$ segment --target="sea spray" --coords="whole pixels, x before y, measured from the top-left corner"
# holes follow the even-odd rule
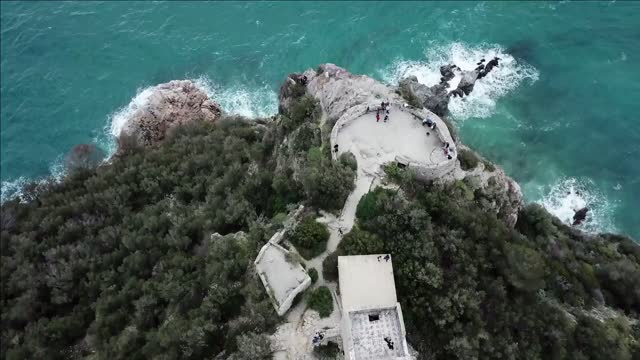
[[[16,198],[20,199],[20,201],[25,201],[24,194],[24,187],[30,184],[43,185],[49,182],[60,182],[66,175],[66,170],[64,164],[64,156],[59,154],[49,167],[49,177],[44,177],[32,179],[22,176],[16,179],[7,181],[2,181],[0,189],[0,203]]]
[[[617,232],[612,222],[612,216],[614,212],[614,206],[596,187],[594,182],[589,179],[563,178],[542,191],[546,194],[537,202],[543,206],[552,214],[568,225],[573,224],[573,217],[576,211],[586,207],[589,209],[585,221],[577,227],[588,232]]]
[[[458,121],[463,121],[469,118],[486,118],[492,115],[495,109],[497,101],[520,86],[523,82],[532,83],[538,80],[539,74],[537,70],[530,65],[517,60],[512,56],[508,54],[498,45],[483,44],[478,46],[471,46],[458,42],[447,45],[431,47],[425,51],[425,61],[398,60],[382,72],[383,80],[390,84],[395,85],[400,80],[408,76],[416,76],[419,82],[429,86],[439,83],[441,76],[439,69],[441,65],[455,64],[463,70],[474,70],[481,59],[488,61],[496,56],[501,59],[499,66],[494,68],[489,75],[476,82],[472,94],[463,98],[450,98],[449,109],[454,119]],[[460,72],[457,72],[455,77],[449,83],[449,91],[456,88],[461,78]]]
[[[210,98],[219,103],[225,113],[244,116],[248,118],[267,117],[277,113],[278,104],[276,93],[266,85],[252,88],[241,84],[226,88],[217,85],[204,75],[191,80],[197,87],[205,92]],[[136,111],[148,105],[149,100],[155,89],[156,85],[143,88],[139,88],[129,104],[115,111],[109,116],[109,120],[102,133],[94,140],[98,146],[104,149],[110,157],[117,149],[117,139],[131,117]]]
[[[212,99],[219,103],[225,113],[244,116],[248,118],[267,117],[277,114],[278,104],[276,92],[266,85],[252,88],[241,84],[227,88],[215,85],[208,77],[200,76],[192,81]],[[108,162],[117,149],[117,138],[125,128],[129,120],[136,111],[148,105],[149,100],[157,85],[139,88],[136,94],[127,105],[117,109],[108,116],[108,120],[102,130],[92,140],[95,145],[105,151],[107,156],[103,162]],[[0,197],[2,202],[17,197],[23,200],[22,191],[25,185],[35,182],[41,184],[50,181],[60,182],[66,175],[63,155],[59,155],[49,168],[49,176],[33,179],[22,177],[7,181],[2,181]]]
[[[219,103],[222,109],[225,113],[243,116],[249,118],[269,117],[277,113],[278,107],[277,93],[266,84],[251,87],[243,84],[239,84],[228,87],[222,87],[211,81],[208,77],[201,76],[193,80],[196,85],[208,94],[210,98]]]

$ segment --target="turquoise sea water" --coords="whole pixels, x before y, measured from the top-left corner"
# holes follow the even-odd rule
[[[287,73],[331,62],[391,84],[411,73],[427,84],[438,81],[437,66],[453,61],[463,68],[472,66],[480,57],[497,54],[505,60],[502,66],[479,83],[471,97],[451,103],[452,117],[460,128],[463,141],[500,165],[522,185],[527,201],[539,201],[559,217],[570,218],[573,208],[586,205],[593,209],[585,229],[624,232],[640,240],[640,23],[640,2],[559,2],[343,3],[291,2],[269,3],[139,3],[119,2],[63,3],[57,2],[1,3],[1,174],[3,199],[11,197],[25,180],[61,175],[63,156],[77,143],[95,143],[108,151],[113,149],[112,123],[126,115],[127,105],[146,87],[174,79],[195,78],[228,111],[250,116],[271,114],[277,111],[277,90]]]

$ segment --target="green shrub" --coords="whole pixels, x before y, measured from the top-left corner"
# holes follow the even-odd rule
[[[327,210],[337,210],[342,208],[349,194],[354,189],[355,172],[348,167],[340,163],[329,160],[323,160],[318,163],[308,162],[302,174],[302,181],[306,194],[310,201],[311,205]]]
[[[342,164],[348,167],[354,171],[357,171],[357,161],[354,154],[350,152],[346,152],[342,154],[341,154],[339,159]]]
[[[375,254],[385,253],[384,242],[377,236],[373,234],[355,227],[348,233],[344,236],[340,243],[339,247],[340,251],[346,255]]]
[[[324,259],[322,266],[323,276],[326,281],[338,281],[338,252],[333,252]]]
[[[458,153],[458,158],[460,162],[461,168],[464,170],[469,170],[473,169],[478,165],[479,161],[478,157],[472,151],[465,149],[461,149]]]
[[[386,190],[380,188],[376,188],[375,190],[364,195],[360,200],[357,207],[356,211],[356,215],[358,219],[365,222],[370,219],[374,217],[378,214],[379,210],[378,205],[380,199],[384,200],[386,197]]]
[[[316,164],[319,166],[322,162],[323,158],[322,157],[322,150],[318,147],[313,147],[308,150],[307,155],[307,162],[310,164]]]
[[[291,140],[293,143],[293,150],[297,152],[304,152],[308,151],[311,147],[320,145],[319,136],[317,136],[318,127],[314,124],[310,123],[308,124],[304,124],[298,128],[297,132],[295,132],[295,137]]]
[[[495,167],[493,163],[492,163],[487,160],[483,160],[483,163],[485,167],[485,171],[486,170],[490,172],[491,172],[495,171]]]
[[[302,256],[307,259],[311,259],[319,255],[326,250],[326,244],[330,234],[326,226],[316,221],[311,217],[307,217],[298,224],[290,233],[288,238]]]
[[[336,359],[340,351],[339,345],[334,342],[329,341],[326,345],[315,346],[313,350],[315,357],[321,360],[329,360]]]
[[[300,98],[294,99],[289,112],[290,121],[287,125],[288,128],[292,130],[306,122],[317,122],[320,118],[321,114],[321,110],[319,102],[316,98],[307,94]]]
[[[387,176],[392,179],[397,181],[401,179],[401,174],[402,170],[398,165],[396,162],[393,162],[388,164],[384,165],[383,169]]]
[[[310,276],[311,280],[311,285],[315,284],[317,282],[318,278],[318,271],[314,268],[310,268],[308,271],[308,275]]]
[[[308,297],[307,303],[310,308],[317,311],[322,319],[323,318],[330,316],[333,311],[333,298],[331,293],[329,289],[325,286],[321,286],[311,292]]]

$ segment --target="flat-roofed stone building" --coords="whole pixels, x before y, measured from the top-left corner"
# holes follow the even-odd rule
[[[400,304],[397,302],[392,262],[389,254],[374,255],[341,256],[338,258],[339,284],[342,303],[342,336],[345,358],[351,360],[398,359],[410,359],[405,336],[406,334]]]

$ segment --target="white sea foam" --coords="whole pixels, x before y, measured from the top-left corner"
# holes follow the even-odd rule
[[[254,88],[250,88],[241,84],[227,88],[220,87],[204,75],[191,80],[212,99],[219,103],[225,113],[244,116],[248,118],[267,117],[277,113],[278,103],[276,93],[266,85]],[[94,138],[94,142],[100,147],[106,150],[109,158],[118,149],[116,140],[133,114],[139,109],[147,106],[149,99],[154,92],[155,86],[150,86],[145,88],[140,88],[130,102],[125,106],[118,109],[109,116],[109,120],[101,134]]]
[[[66,172],[64,164],[64,157],[60,154],[51,164],[49,167],[49,176],[35,179],[30,179],[23,176],[13,180],[3,181],[1,182],[0,197],[0,204],[11,199],[18,198],[22,201],[24,201],[24,196],[23,192],[24,186],[30,183],[44,184],[49,181],[58,182],[62,180],[66,176]]]
[[[478,46],[471,46],[458,42],[443,46],[429,47],[425,52],[426,61],[416,61],[398,60],[382,73],[383,80],[391,84],[396,84],[403,78],[414,74],[420,83],[430,86],[439,83],[441,76],[439,69],[441,65],[455,64],[464,70],[472,70],[477,67],[476,63],[483,58],[488,61],[495,56],[501,58],[499,66],[494,68],[487,76],[476,82],[472,94],[463,98],[452,98],[449,104],[449,109],[455,120],[462,121],[472,117],[479,118],[485,118],[491,116],[499,99],[514,90],[524,82],[532,83],[538,80],[539,72],[530,65],[517,60],[512,56],[508,54],[498,45],[483,44]],[[461,76],[458,72],[453,80],[449,82],[451,90],[458,86]]]
[[[256,87],[250,87],[240,84],[229,87],[222,87],[215,84],[207,77],[202,76],[194,80],[197,86],[205,91],[210,98],[219,103],[225,113],[244,116],[248,118],[263,117],[271,116],[277,113],[278,105],[277,94],[266,84]]]
[[[572,225],[574,212],[585,207],[589,209],[585,222],[578,227],[586,232],[615,232],[616,230],[612,222],[614,206],[601,192],[597,190],[595,184],[589,179],[564,178],[547,188],[543,197],[538,203],[545,207],[549,212],[557,217],[566,224]]]

